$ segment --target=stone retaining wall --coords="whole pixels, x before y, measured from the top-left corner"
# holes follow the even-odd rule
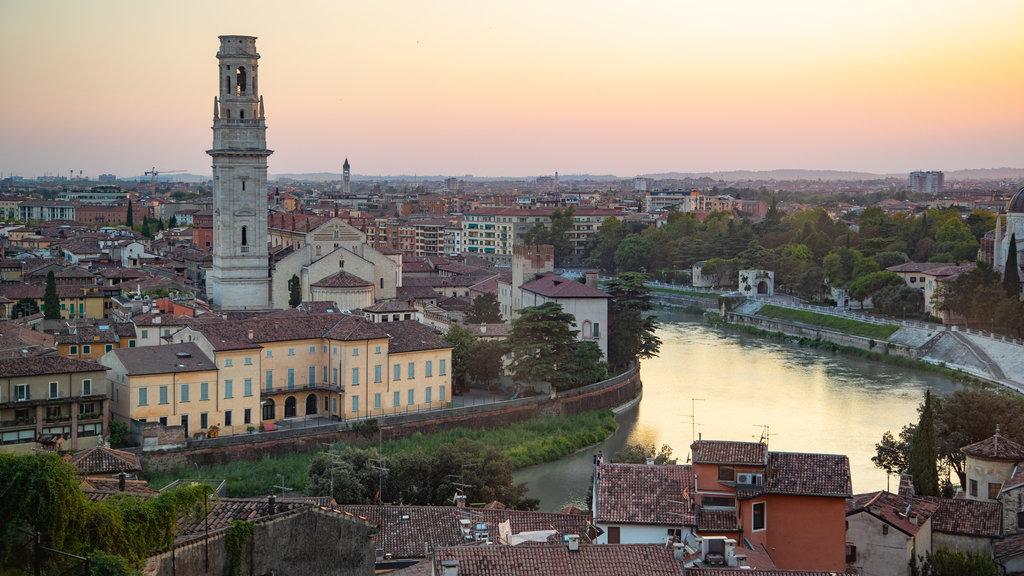
[[[498,403],[384,416],[376,418],[380,426],[389,428],[386,434],[388,439],[404,438],[419,432],[424,434],[455,428],[492,428],[536,417],[549,417],[575,414],[587,411],[615,407],[637,396],[642,390],[638,366],[625,373],[592,385],[560,393],[555,398],[540,396]],[[326,426],[247,435],[224,437],[194,442],[187,448],[141,453],[140,457],[146,470],[162,470],[190,467],[196,464],[203,467],[238,461],[258,461],[268,456],[272,457],[291,453],[312,451],[322,444],[356,440],[360,438],[344,421]]]
[[[834,331],[811,325],[733,312],[726,312],[723,317],[724,321],[731,324],[745,325],[771,332],[779,332],[796,337],[801,337],[830,342],[835,344],[880,353],[915,358],[919,358],[918,349],[906,345],[880,340],[856,336]]]

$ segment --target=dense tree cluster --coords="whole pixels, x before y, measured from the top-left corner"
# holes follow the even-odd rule
[[[509,369],[517,381],[528,383],[550,382],[557,389],[572,388],[589,384],[602,380],[607,376],[607,364],[601,361],[602,352],[595,341],[578,341],[574,316],[564,311],[561,305],[553,302],[548,302],[538,306],[526,307],[519,310],[519,316],[512,321],[512,328],[507,340],[508,351],[513,355]]]
[[[1024,335],[1024,304],[1014,292],[987,263],[979,261],[975,269],[959,276],[951,282],[942,283],[936,293],[937,307],[940,311],[947,311],[953,313],[957,321],[988,330],[1009,333],[1019,337]]]
[[[981,441],[992,436],[998,428],[1002,436],[1019,443],[1024,443],[1024,401],[1008,392],[982,389],[962,389],[945,396],[928,394],[919,410],[921,414],[918,423],[907,424],[896,437],[888,430],[876,446],[876,455],[872,459],[876,466],[891,474],[907,472],[915,475],[915,490],[926,495],[919,486],[917,475],[925,475],[924,482],[932,482],[928,477],[933,473],[928,460],[935,462],[939,471],[951,471],[957,474],[961,486],[966,485],[965,460],[960,448]],[[919,433],[919,428],[932,422],[932,432]]]
[[[331,495],[341,504],[368,504],[382,502],[410,505],[452,505],[454,496],[461,493],[472,503],[497,501],[509,507],[520,509],[536,509],[539,503],[536,499],[526,497],[526,484],[515,484],[512,475],[514,468],[510,460],[497,448],[470,439],[461,439],[455,442],[443,444],[437,451],[429,455],[417,450],[390,455],[384,460],[375,449],[362,449],[347,445],[335,453],[320,453],[310,465],[307,495]]]
[[[78,555],[98,556],[101,564],[110,567],[141,563],[150,553],[167,548],[173,541],[178,519],[197,513],[197,503],[208,497],[212,490],[206,485],[192,484],[164,492],[153,498],[144,499],[125,494],[114,495],[98,502],[89,502],[80,488],[76,469],[55,454],[22,455],[0,454],[0,573],[16,573],[29,565],[32,546],[25,546],[27,533],[39,532],[44,546]],[[58,562],[58,558],[47,557],[47,562]]]

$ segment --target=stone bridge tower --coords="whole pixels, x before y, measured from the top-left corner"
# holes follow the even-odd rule
[[[213,182],[213,265],[207,276],[207,295],[214,305],[224,310],[261,309],[270,307],[270,285],[268,252],[267,157],[273,152],[267,149],[263,101],[258,91],[258,54],[255,47],[255,36],[219,36],[221,44],[217,54],[219,95],[214,101],[213,146],[207,153],[212,156]]]

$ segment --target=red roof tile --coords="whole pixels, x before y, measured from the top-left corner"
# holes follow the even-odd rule
[[[909,536],[915,535],[921,525],[932,516],[938,507],[938,502],[931,499],[916,498],[898,495],[883,491],[855,495],[846,501],[846,515],[850,516],[859,513],[868,513],[899,530]]]
[[[770,493],[830,496],[847,498],[852,495],[852,488],[849,461],[845,455],[769,452],[765,476],[765,491]]]
[[[522,290],[532,292],[550,298],[610,298],[609,294],[590,286],[549,272],[538,276],[522,285]]]
[[[643,544],[593,545],[581,544],[578,551],[569,551],[567,545],[531,546],[470,546],[439,548],[434,551],[434,572],[441,575],[443,562],[458,561],[458,575],[463,576],[503,575],[501,576],[683,576],[682,564],[674,558],[672,550],[660,545]]]
[[[99,474],[112,474],[124,472],[128,473],[142,470],[138,457],[132,453],[99,446],[78,452],[70,457],[69,462],[78,468],[79,472],[84,475]]]
[[[693,469],[687,465],[605,464],[601,464],[595,468],[597,488],[597,500],[594,507],[597,512],[595,523],[648,524],[675,526],[696,524],[694,514],[688,501],[684,502],[684,491],[694,490]]]
[[[985,459],[996,460],[1011,461],[1015,462],[1024,461],[1024,445],[1019,444],[1003,437],[998,433],[982,441],[961,448],[962,452],[967,455]]]
[[[755,466],[764,466],[766,462],[767,446],[763,443],[702,440],[698,440],[691,444],[692,457],[695,464],[725,464]]]
[[[944,499],[939,502],[938,508],[932,517],[932,530],[935,532],[992,538],[1000,535],[1001,510],[999,503],[965,499]]]

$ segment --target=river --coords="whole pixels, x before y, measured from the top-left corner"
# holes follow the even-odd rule
[[[767,430],[770,450],[843,454],[850,458],[854,494],[888,488],[885,472],[873,466],[874,445],[887,429],[897,434],[904,424],[917,420],[917,409],[927,388],[942,395],[961,387],[950,379],[935,372],[919,371],[768,339],[703,324],[700,315],[670,310],[657,310],[661,325],[658,334],[662,341],[660,356],[642,362],[643,397],[638,405],[617,415],[619,428],[606,442],[555,462],[523,469],[514,474],[517,482],[528,482],[530,496],[540,498],[542,511],[557,511],[571,502],[582,508],[590,486],[593,455],[600,450],[608,457],[628,443],[639,442],[670,445],[681,463],[686,463],[694,433],[707,440],[758,441]]]

